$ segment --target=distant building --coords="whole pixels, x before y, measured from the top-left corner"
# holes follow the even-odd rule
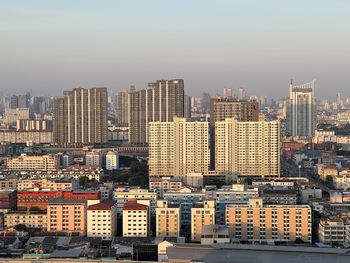
[[[78,188],[79,188],[79,182],[75,179],[67,179],[63,178],[57,179],[50,179],[45,178],[41,179],[23,179],[18,182],[17,187],[18,191],[25,190],[38,190],[36,191],[45,190],[74,190]]]
[[[31,171],[40,171],[57,170],[59,167],[59,161],[57,157],[58,156],[50,155],[34,156],[22,154],[21,156],[17,157],[10,157],[6,159],[5,164],[6,169],[10,170]]]
[[[147,237],[149,233],[149,206],[138,203],[135,199],[127,202],[124,206],[122,215],[123,219],[123,237]]]
[[[64,91],[64,97],[55,99],[54,104],[54,116],[53,121],[54,143],[61,146],[70,145],[85,145],[103,143],[107,143],[107,92],[107,88],[91,88],[89,89],[77,88],[72,91]]]
[[[178,177],[158,177],[153,176],[149,177],[149,187],[150,191],[156,191],[158,195],[158,197],[163,197],[164,193],[169,192],[175,192],[181,189],[184,185],[182,180]]]
[[[304,136],[312,137],[315,133],[316,127],[316,103],[314,93],[314,80],[309,83],[304,84],[300,85],[296,85],[290,84],[290,92],[289,97],[287,101],[287,112],[286,121],[288,135],[295,136],[301,137]]]
[[[9,210],[16,210],[17,206],[17,190],[10,190],[6,189],[8,190],[0,190],[0,209]]]
[[[115,170],[119,168],[119,154],[115,151],[108,151],[105,158],[106,162],[106,170],[113,171],[111,170]]]
[[[29,108],[8,108],[10,109],[5,109],[5,114],[4,118],[5,124],[10,125],[16,125],[16,124],[18,120],[29,119]]]
[[[102,167],[102,158],[101,153],[97,152],[87,152],[85,156],[85,165],[89,167],[89,166],[94,167],[98,167],[98,168]]]
[[[172,122],[174,117],[184,117],[184,79],[175,79],[173,80],[158,80],[153,83],[149,83],[149,89],[130,92],[128,105],[129,109],[129,142],[133,144],[143,144],[148,143],[149,134],[148,127],[148,122]]]

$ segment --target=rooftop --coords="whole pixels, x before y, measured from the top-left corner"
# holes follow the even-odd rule
[[[54,198],[48,202],[50,203],[48,204],[84,204],[87,202],[83,199],[73,199],[58,197],[60,198]]]
[[[148,206],[146,205],[140,204],[135,200],[131,200],[127,202],[124,206],[123,210],[148,210]]]
[[[116,202],[111,200],[105,200],[99,203],[88,206],[87,210],[111,210],[114,204],[115,206]]]

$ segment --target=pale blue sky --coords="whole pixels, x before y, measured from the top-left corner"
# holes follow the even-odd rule
[[[202,92],[219,93],[225,85],[237,89],[242,85],[251,94],[279,97],[288,94],[288,85],[291,77],[299,84],[316,78],[316,94],[320,97],[334,97],[339,90],[344,97],[350,94],[350,1],[344,0],[298,0],[255,0],[228,1],[182,0],[142,0],[136,1],[90,0],[0,0],[0,88],[6,92],[22,92],[30,89],[36,94],[60,95],[63,91],[79,86],[107,86],[111,92],[120,90],[133,83],[138,88],[144,88],[149,81],[164,78],[184,78],[187,93],[197,95]]]

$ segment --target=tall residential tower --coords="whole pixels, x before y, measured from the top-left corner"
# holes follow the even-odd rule
[[[293,136],[313,136],[316,128],[316,106],[314,92],[314,80],[308,83],[300,85],[296,85],[290,84],[290,92],[289,97],[286,104],[287,108],[286,116],[287,134]]]
[[[54,104],[54,143],[58,145],[86,145],[107,142],[107,88],[92,88],[88,89],[80,88],[76,88],[71,91],[64,91],[64,97],[55,99]]]

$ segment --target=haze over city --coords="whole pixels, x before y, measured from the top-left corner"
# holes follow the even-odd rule
[[[350,38],[350,1],[163,1],[34,1],[1,1],[0,44],[0,84],[2,93],[31,91],[38,95],[59,96],[64,91],[79,87],[107,87],[110,92],[120,91],[132,84],[139,89],[145,88],[148,82],[162,78],[167,79],[184,78],[187,94],[196,95],[207,92],[213,95],[221,93],[223,86],[232,87],[237,91],[239,87],[244,87],[249,94],[280,98],[288,95],[288,85],[292,77],[297,85],[317,78],[315,91],[317,98],[334,98],[338,91],[345,97],[350,95],[350,80],[347,75],[350,64],[349,42]]]

